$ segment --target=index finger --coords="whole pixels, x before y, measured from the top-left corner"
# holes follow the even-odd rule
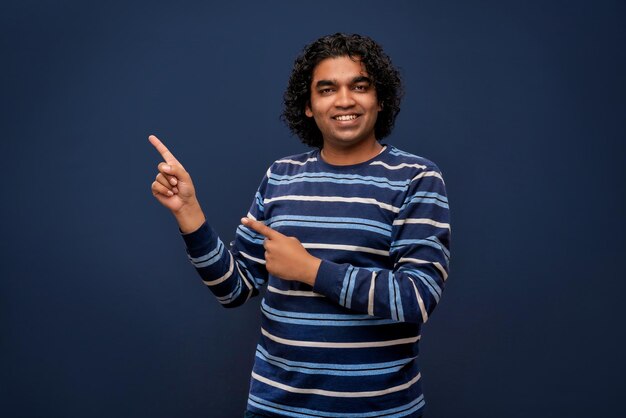
[[[278,232],[267,226],[259,221],[248,218],[242,218],[241,221],[244,225],[254,230],[269,239],[273,239],[277,238],[282,235]]]
[[[162,142],[154,135],[149,135],[149,141],[156,149],[161,155],[166,163],[170,164],[174,163],[178,163],[178,160],[174,156]]]

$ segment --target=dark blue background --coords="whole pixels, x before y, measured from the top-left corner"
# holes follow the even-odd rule
[[[282,94],[294,59],[304,45],[322,35],[339,31],[365,33],[380,42],[402,71],[407,94],[390,143],[438,162],[445,175],[453,216],[453,268],[442,304],[424,330],[421,359],[429,417],[623,417],[624,268],[625,246],[626,8],[624,1],[513,1],[209,2],[158,2],[4,1],[0,7],[1,54],[1,154],[0,411],[6,417],[239,417],[244,409],[259,320],[258,299],[237,310],[222,310],[188,264],[173,218],[152,197],[149,189],[159,157],[146,140],[150,132],[161,136],[193,175],[207,216],[223,238],[230,241],[267,166],[276,158],[307,150],[279,121]]]

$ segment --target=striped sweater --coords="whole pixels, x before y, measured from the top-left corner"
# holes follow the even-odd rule
[[[450,230],[448,204],[443,180],[437,166],[425,159],[386,145],[381,153],[369,161],[349,166],[332,166],[323,161],[318,150],[284,158],[273,163],[261,182],[248,215],[288,236],[295,236],[310,253],[322,260],[313,288],[300,282],[282,280],[266,273],[262,236],[240,224],[235,240],[227,247],[206,223],[195,232],[183,236],[189,257],[204,282],[225,307],[238,306],[257,294],[260,286],[267,284],[267,291],[261,303],[262,327],[251,378],[248,410],[270,416],[305,417],[419,417],[425,405],[417,360],[421,326],[439,302],[448,272]]]

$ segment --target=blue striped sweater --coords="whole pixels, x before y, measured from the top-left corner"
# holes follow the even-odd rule
[[[371,160],[351,166],[332,166],[323,161],[318,150],[284,158],[273,163],[262,180],[248,215],[289,236],[295,236],[311,254],[322,259],[314,287],[268,275],[264,263],[263,236],[240,224],[235,240],[227,247],[207,224],[191,234],[183,235],[189,257],[204,282],[225,307],[238,306],[257,294],[260,286],[267,284],[267,291],[261,303],[262,327],[251,378],[248,410],[271,416],[304,417],[419,417],[425,405],[417,360],[421,326],[439,302],[448,272],[450,229],[448,203],[440,171],[432,162],[386,145],[382,152]]]

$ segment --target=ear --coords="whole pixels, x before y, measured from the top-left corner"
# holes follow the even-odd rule
[[[307,102],[305,106],[305,115],[310,118],[313,117],[313,113],[310,106],[310,102]]]
[[[383,102],[378,102],[378,112],[382,111],[383,107]]]

